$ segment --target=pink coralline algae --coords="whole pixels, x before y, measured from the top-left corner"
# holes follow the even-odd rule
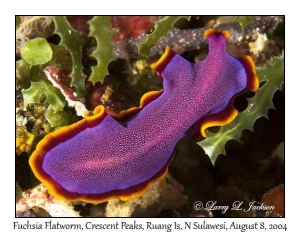
[[[148,16],[112,16],[111,19],[111,26],[119,33],[116,33],[113,37],[113,41],[120,41],[126,39],[124,38],[137,37],[152,30],[154,25],[153,22],[153,18]]]

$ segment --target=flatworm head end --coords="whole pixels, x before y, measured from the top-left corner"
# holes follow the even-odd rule
[[[226,125],[230,123],[234,120],[238,113],[233,104],[235,98],[240,95],[244,93],[247,89],[251,91],[256,91],[259,86],[259,80],[257,76],[256,71],[255,65],[251,57],[246,55],[246,56],[236,58],[242,65],[245,71],[246,75],[246,85],[245,89],[240,92],[233,95],[227,105],[220,112],[216,113],[206,116],[201,119],[199,128],[199,132],[203,137],[207,137],[206,130],[207,128],[215,126],[222,126]],[[223,36],[227,40],[230,36],[229,31],[219,31],[215,29],[209,29],[205,31],[204,35],[208,38],[212,36]]]
[[[259,80],[256,74],[256,70],[255,65],[251,57],[247,55],[237,58],[242,64],[243,65],[247,75],[247,89],[251,91],[255,91],[258,89],[259,85]],[[229,39],[230,37],[230,33],[227,31],[219,31],[215,29],[209,29],[204,32],[204,35],[208,38],[214,35],[217,36],[224,36],[224,38]]]
[[[205,31],[204,34],[205,36],[209,38],[210,36],[214,35],[218,36],[221,35],[225,37],[227,39],[229,39],[230,35],[231,34],[227,31],[219,31],[215,29],[209,29]]]

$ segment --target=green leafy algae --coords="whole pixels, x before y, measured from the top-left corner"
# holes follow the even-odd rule
[[[44,64],[51,60],[52,58],[53,52],[50,45],[49,44],[46,39],[42,38],[34,38],[36,39],[32,39],[25,42],[24,46],[22,46],[20,53],[21,53],[21,57],[29,64],[33,66],[38,65]]]
[[[284,81],[284,53],[281,57],[274,57],[273,63],[267,63],[265,67],[261,69],[257,69],[257,74],[260,80],[260,82],[264,81],[266,83],[256,92],[254,97],[248,99],[248,107],[243,112],[239,113],[233,122],[220,128],[220,132],[214,133],[207,131],[207,135],[208,137],[204,140],[198,143],[205,151],[209,156],[213,164],[219,154],[226,154],[225,149],[225,145],[228,140],[234,139],[239,141],[242,131],[246,129],[253,131],[253,127],[256,120],[261,117],[265,117],[268,118],[268,109],[274,108],[272,101],[274,93],[278,90],[282,90],[282,85]]]
[[[40,99],[44,96],[45,96],[47,102],[48,102],[55,112],[62,111],[64,107],[66,104],[66,102],[63,96],[57,88],[53,87],[53,85],[49,82],[44,80],[40,80],[36,82],[31,81],[31,87],[27,89],[22,91],[23,95],[24,103],[25,105],[35,103],[40,103]]]
[[[251,16],[235,16],[234,19],[234,21],[237,21],[240,25],[243,30],[247,25],[248,25],[252,23],[253,23],[253,17]]]
[[[81,60],[82,60],[82,44],[77,31],[73,29],[67,20],[65,16],[53,16],[53,20],[55,24],[55,29],[54,33],[59,35],[61,39],[59,44],[63,46],[68,50],[71,55],[72,59],[72,72],[69,76],[72,78],[71,85],[75,87],[78,97],[83,97],[86,93],[85,83],[86,75],[82,73],[83,68]]]
[[[60,127],[68,125],[69,121],[69,117],[67,113],[64,111],[57,111],[55,112],[51,105],[47,109],[45,116],[48,122],[50,123],[51,127]]]
[[[160,38],[167,35],[167,33],[171,30],[178,19],[183,18],[190,20],[190,16],[166,16],[160,20],[155,22],[155,28],[153,32],[152,33],[147,35],[145,41],[138,45],[138,54],[148,58],[150,50],[153,46],[155,46]]]
[[[90,29],[89,37],[95,37],[97,44],[96,50],[90,55],[97,59],[97,65],[92,67],[92,72],[89,79],[94,85],[97,81],[103,83],[105,76],[109,74],[108,70],[108,66],[110,62],[115,60],[113,53],[114,47],[112,41],[111,43],[111,38],[114,32],[114,30],[109,26],[110,16],[96,16],[89,21]]]

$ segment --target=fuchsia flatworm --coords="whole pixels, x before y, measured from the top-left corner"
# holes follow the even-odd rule
[[[198,124],[202,135],[206,136],[205,129],[211,126],[223,125],[232,121],[237,114],[237,110],[233,107],[233,99],[247,89],[254,91],[258,88],[258,82],[253,61],[248,55],[237,59],[226,52],[226,42],[229,37],[229,32],[210,29],[205,32],[209,42],[209,52],[205,60],[195,63],[190,63],[167,47],[165,52],[159,60],[151,65],[162,78],[164,87],[163,91],[146,93],[142,98],[140,107],[132,108],[113,116],[107,114],[102,105],[97,107],[94,111],[94,116],[88,116],[76,123],[57,130],[49,134],[37,145],[36,149],[30,158],[30,165],[36,177],[44,183],[55,197],[65,200],[79,200],[94,203],[104,202],[112,198],[117,198],[125,200],[142,195],[152,182],[162,179],[166,175],[169,161],[172,157],[173,151],[178,141],[186,136],[188,130]]]

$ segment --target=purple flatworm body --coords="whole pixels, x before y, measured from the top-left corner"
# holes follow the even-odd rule
[[[88,117],[72,125],[64,127],[46,136],[38,145],[30,160],[30,164],[37,178],[43,182],[54,196],[66,200],[80,200],[95,203],[103,202],[115,197],[124,200],[142,195],[146,190],[149,184],[160,179],[165,176],[174,149],[178,141],[185,136],[187,131],[198,122],[203,137],[207,127],[226,124],[233,120],[237,113],[232,104],[235,96],[241,93],[246,89],[254,90],[258,89],[258,79],[255,72],[255,67],[250,57],[235,58],[226,52],[226,41],[229,36],[229,32],[219,32],[211,29],[205,32],[209,42],[209,52],[205,60],[195,63],[190,63],[167,47],[162,57],[152,66],[163,79],[164,90],[159,92],[151,92],[144,95],[139,108],[133,108],[115,116],[108,115],[105,111],[103,106],[98,106],[94,111],[94,116]]]

